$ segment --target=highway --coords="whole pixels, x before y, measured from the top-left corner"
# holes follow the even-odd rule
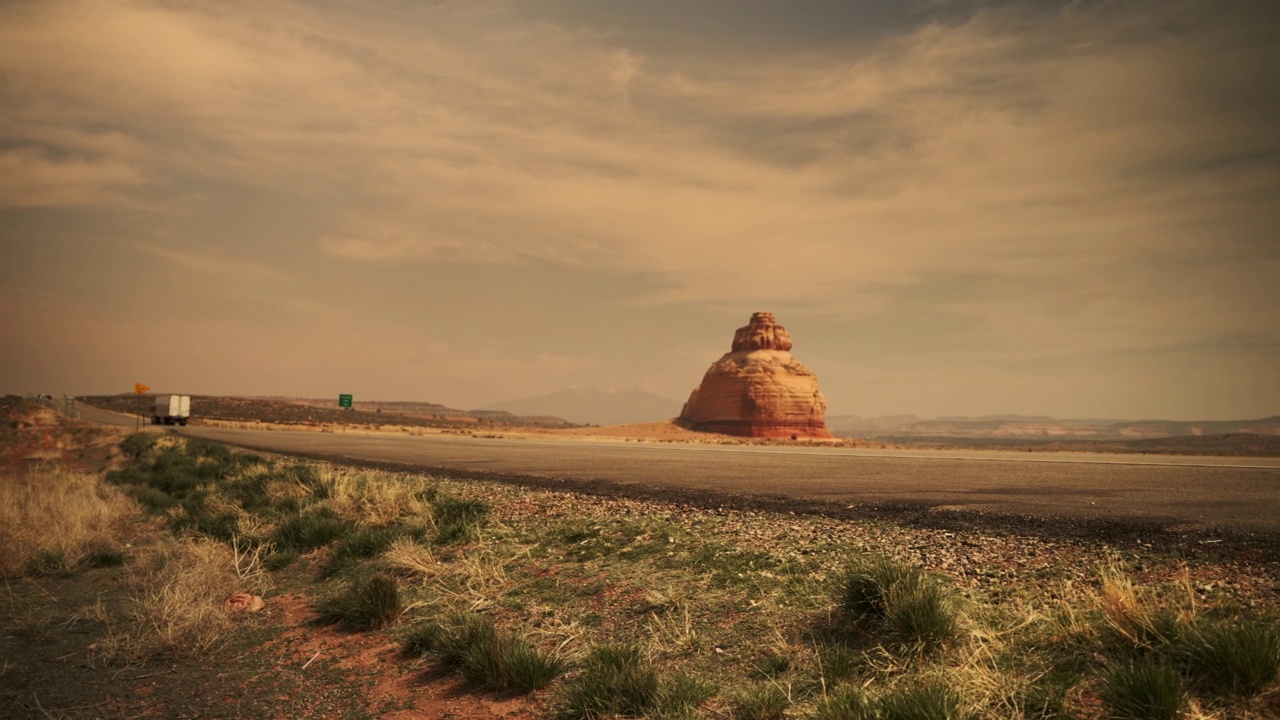
[[[39,399],[41,403],[60,413],[99,424],[123,427],[135,427],[140,425],[136,416],[131,414],[124,414],[95,407],[79,401],[68,404],[65,396],[51,399]],[[148,418],[143,418],[143,423],[149,423]]]
[[[585,483],[600,483],[675,494],[691,492],[741,496],[766,496],[837,504],[960,509],[1038,517],[1138,521],[1185,529],[1217,527],[1249,531],[1280,532],[1280,459],[1093,454],[895,450],[793,446],[712,445],[543,438],[494,438],[442,435],[411,436],[386,433],[335,433],[226,429],[192,426],[175,430],[181,434],[267,451],[339,460],[346,459],[412,470],[536,478],[571,487]]]

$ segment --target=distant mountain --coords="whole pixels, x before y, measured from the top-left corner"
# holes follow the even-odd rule
[[[577,424],[613,425],[669,419],[678,416],[683,402],[637,390],[616,391],[574,387],[535,397],[493,404],[482,410],[504,411],[523,416],[556,416]]]
[[[925,420],[912,415],[879,417],[866,419],[856,416],[844,415],[826,417],[826,426],[837,436],[881,439],[909,442],[914,439],[938,439],[945,438],[970,439],[1049,440],[1053,439],[1094,440],[1128,440],[1236,434],[1267,436],[1280,436],[1280,416],[1251,420],[1227,421],[1169,421],[1161,420],[1125,421],[1110,419],[1059,419],[1042,416],[997,415],[977,417],[947,417]]]

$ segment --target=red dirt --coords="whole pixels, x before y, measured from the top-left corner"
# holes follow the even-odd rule
[[[330,660],[337,669],[367,672],[373,671],[377,678],[367,695],[366,707],[379,717],[395,720],[435,719],[452,717],[485,720],[532,720],[534,700],[527,698],[511,698],[477,695],[457,677],[442,676],[406,659],[397,644],[383,633],[351,633],[338,626],[315,624],[316,615],[308,598],[293,594],[284,594],[268,599],[267,611],[275,621],[287,627],[277,638],[263,645],[263,650],[276,656],[275,666],[281,668],[298,668],[293,672],[305,672],[310,663]]]

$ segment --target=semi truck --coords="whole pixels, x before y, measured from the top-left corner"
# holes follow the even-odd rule
[[[157,395],[151,409],[151,421],[153,425],[187,425],[190,414],[190,395]]]

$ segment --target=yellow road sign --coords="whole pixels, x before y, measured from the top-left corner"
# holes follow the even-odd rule
[[[140,395],[147,392],[151,389],[149,387],[143,384],[139,383],[135,383],[134,393]]]

